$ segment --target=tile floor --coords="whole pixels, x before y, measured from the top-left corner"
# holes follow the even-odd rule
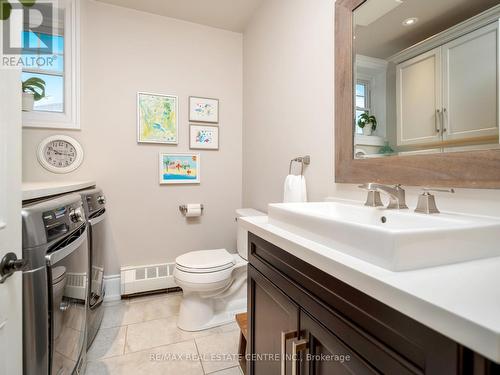
[[[177,328],[176,321],[182,293],[171,293],[106,303],[104,316],[101,328],[88,354],[87,375],[161,375],[202,375],[206,374],[217,375],[242,375],[236,356],[238,347],[239,329],[235,323],[199,332],[186,332]]]

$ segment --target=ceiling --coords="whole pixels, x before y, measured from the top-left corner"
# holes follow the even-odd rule
[[[243,32],[247,24],[254,12],[264,0],[97,0],[102,2],[134,9],[141,11],[174,18],[205,25],[237,32]]]
[[[499,0],[366,0],[368,1],[354,12],[356,27],[355,33],[356,37],[355,43],[356,53],[372,57],[385,59],[419,42],[498,4]],[[403,26],[402,22],[407,18],[418,17],[418,22],[411,26]]]

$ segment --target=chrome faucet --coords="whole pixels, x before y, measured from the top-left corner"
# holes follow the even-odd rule
[[[380,192],[388,195],[390,200],[387,209],[408,209],[405,198],[405,190],[399,185],[392,186],[375,183],[369,183],[358,186],[360,188],[368,191],[368,194],[365,206],[376,207],[383,206],[382,202],[380,198]]]

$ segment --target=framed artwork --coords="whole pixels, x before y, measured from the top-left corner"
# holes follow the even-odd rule
[[[219,150],[219,127],[215,126],[200,125],[196,125],[190,124],[190,149]]]
[[[210,98],[194,97],[192,95],[189,99],[189,121],[193,122],[212,123],[219,123],[219,100]]]
[[[140,143],[151,143],[178,144],[178,96],[138,92],[137,97],[137,141]]]
[[[200,183],[200,155],[192,153],[179,154],[173,153],[160,153],[159,158],[159,176],[160,184],[196,184]]]

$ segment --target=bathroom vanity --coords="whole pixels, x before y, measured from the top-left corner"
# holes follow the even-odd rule
[[[390,227],[376,219],[377,215],[386,215],[390,218],[425,219],[425,215],[406,211],[389,213],[387,209],[363,207],[362,203],[324,202],[297,204],[273,204],[269,206],[269,217],[244,218],[239,222],[249,233],[248,307],[249,317],[249,349],[252,360],[248,365],[249,374],[424,374],[500,374],[500,293],[490,286],[499,284],[500,257],[491,254],[486,258],[436,266],[424,265],[411,270],[397,271],[366,258],[347,247],[340,250],[333,244],[322,240],[328,233],[320,234],[320,228],[328,224],[331,234],[338,229],[334,211],[341,212],[344,217],[342,231],[349,231],[348,210],[352,210],[357,219],[351,222],[361,225],[357,229],[367,236],[374,227],[378,232],[399,233],[401,228]],[[299,215],[305,212],[309,215],[308,219],[316,228],[306,226]],[[298,215],[285,217],[282,211],[286,209]],[[449,215],[459,215],[442,213],[442,221]],[[419,231],[425,234],[427,229],[423,227]]]
[[[262,357],[249,363],[249,374],[412,374],[500,374],[500,366],[474,351],[379,301],[290,253],[254,234],[249,233],[250,250],[249,281],[249,317],[250,353],[256,356],[271,353],[285,354],[285,361]],[[299,359],[294,364],[291,358],[295,353]]]

